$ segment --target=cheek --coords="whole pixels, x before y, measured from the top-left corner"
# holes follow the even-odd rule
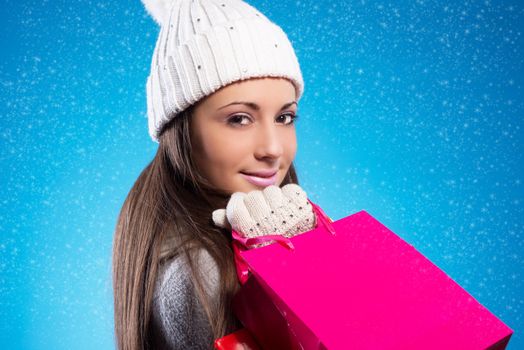
[[[288,162],[292,162],[296,154],[297,148],[297,143],[296,134],[294,130],[293,132],[288,135],[287,135],[286,139],[287,141],[284,146],[286,158],[290,161]]]
[[[225,172],[236,171],[238,165],[245,155],[246,150],[242,147],[239,147],[238,139],[229,137],[223,133],[209,133],[203,140],[201,146],[204,157],[204,162],[203,166],[207,169],[207,171],[214,175],[219,175]]]

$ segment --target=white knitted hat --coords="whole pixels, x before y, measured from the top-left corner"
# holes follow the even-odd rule
[[[147,108],[149,131],[151,137],[156,143],[163,126],[173,117],[204,97],[233,82],[256,77],[281,77],[289,79],[295,86],[297,93],[297,101],[302,96],[304,84],[298,61],[293,48],[285,32],[252,6],[240,0],[142,0],[147,10],[161,27],[153,55],[150,74],[147,80]]]

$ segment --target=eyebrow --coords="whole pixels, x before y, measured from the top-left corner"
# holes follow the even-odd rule
[[[222,109],[231,105],[241,104],[246,106],[254,110],[258,111],[260,110],[260,106],[255,103],[251,102],[236,101],[223,106],[217,109],[218,110]],[[294,104],[298,106],[297,102],[296,101],[292,101],[292,102],[287,103],[282,106],[281,111],[289,107]]]

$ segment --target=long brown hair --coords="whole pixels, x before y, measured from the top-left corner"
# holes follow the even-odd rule
[[[184,254],[188,261],[197,296],[201,302],[211,325],[215,339],[235,330],[238,326],[238,322],[230,310],[231,299],[238,288],[230,237],[227,231],[214,227],[211,216],[213,210],[225,207],[230,195],[214,188],[200,175],[191,158],[191,142],[190,135],[193,105],[174,118],[164,127],[159,139],[159,146],[154,158],[140,174],[124,202],[117,221],[113,244],[113,261],[114,315],[116,344],[119,349],[147,349],[151,346],[150,319],[152,299],[159,266],[163,262],[179,254]],[[217,306],[208,300],[203,288],[203,281],[198,272],[197,262],[192,257],[193,249],[205,248],[216,262],[220,273],[220,300]],[[298,183],[296,172],[292,164],[281,186],[290,183]]]

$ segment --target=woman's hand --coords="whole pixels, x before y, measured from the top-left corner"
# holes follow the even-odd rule
[[[248,238],[274,234],[281,234],[288,238],[297,234],[311,230],[316,225],[314,212],[305,192],[301,187],[295,184],[288,184],[281,188],[273,185],[261,190],[257,190],[247,193],[237,192],[232,195],[225,209],[218,209],[213,212],[213,220],[216,225],[223,228],[233,229],[243,236]]]

